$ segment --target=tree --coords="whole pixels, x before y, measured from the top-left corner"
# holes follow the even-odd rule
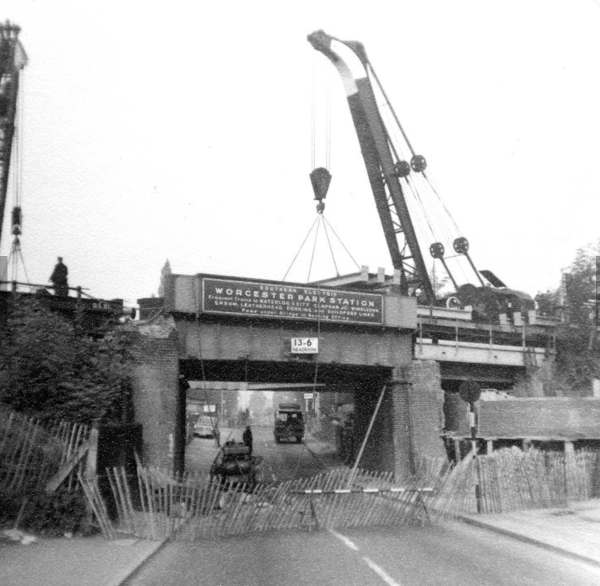
[[[561,394],[579,395],[589,393],[593,378],[600,378],[600,356],[598,350],[596,336],[596,257],[600,255],[600,242],[577,250],[573,261],[566,271],[562,295],[560,289],[540,293],[536,296],[539,312],[550,313],[559,308],[564,312],[566,319],[557,330],[556,383]],[[560,307],[560,298],[563,298],[564,307]]]
[[[556,314],[557,311],[560,306],[560,296],[558,290],[546,290],[548,291],[538,293],[535,297],[536,306],[538,314],[551,316]]]
[[[114,422],[128,420],[131,414],[130,360],[127,338],[115,328],[109,329],[101,336],[92,336],[81,327],[79,317],[72,321],[48,310],[37,300],[20,298],[10,306],[6,321],[0,333],[0,401],[16,410],[45,420],[59,418],[88,423],[93,421]]]

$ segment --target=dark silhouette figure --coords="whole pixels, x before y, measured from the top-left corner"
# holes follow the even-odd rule
[[[249,425],[248,425],[243,433],[242,439],[244,444],[249,448],[249,455],[252,455],[253,447],[253,437],[251,429]]]
[[[58,261],[50,278],[50,280],[54,287],[55,295],[60,296],[68,296],[68,270],[66,265],[62,263],[63,259],[62,257],[58,257]]]

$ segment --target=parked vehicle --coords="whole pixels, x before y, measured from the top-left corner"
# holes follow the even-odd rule
[[[211,478],[218,480],[222,485],[237,484],[245,484],[249,488],[254,487],[261,479],[260,463],[262,462],[262,457],[251,456],[248,446],[240,442],[228,441],[222,446],[214,460],[210,470]]]
[[[194,437],[209,438],[215,438],[219,441],[220,435],[217,418],[209,416],[200,416],[194,425],[193,432]]]
[[[298,443],[302,442],[304,438],[305,428],[304,417],[300,405],[291,403],[287,404],[283,403],[279,405],[275,414],[274,431],[274,438],[276,443],[280,443],[283,440],[294,440]]]

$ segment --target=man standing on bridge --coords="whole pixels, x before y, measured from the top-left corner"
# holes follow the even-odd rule
[[[68,270],[66,265],[62,263],[63,259],[62,257],[58,257],[58,262],[55,266],[54,270],[50,278],[50,280],[53,284],[56,296],[68,296]]]
[[[250,425],[247,425],[244,432],[243,433],[242,439],[244,444],[249,448],[249,453],[250,457],[252,455],[253,445],[253,437]]]

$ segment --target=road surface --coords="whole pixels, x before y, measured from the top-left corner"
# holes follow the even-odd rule
[[[600,569],[518,541],[459,523],[453,523],[442,526],[382,529],[256,534],[243,537],[193,543],[173,543],[166,546],[127,583],[131,586],[208,585],[238,586],[355,585],[365,586],[484,585],[566,585],[571,586],[600,584]]]
[[[272,428],[266,427],[253,426],[253,453],[258,456],[262,456],[264,460],[264,477],[265,481],[284,480],[313,475],[333,466],[341,465],[341,461],[336,458],[333,446],[320,442],[308,435],[304,443],[300,444],[291,442],[275,443]],[[195,438],[186,448],[186,470],[208,471],[218,449],[215,439],[205,438]],[[243,429],[222,428],[220,441],[224,442],[228,439],[241,441]]]

